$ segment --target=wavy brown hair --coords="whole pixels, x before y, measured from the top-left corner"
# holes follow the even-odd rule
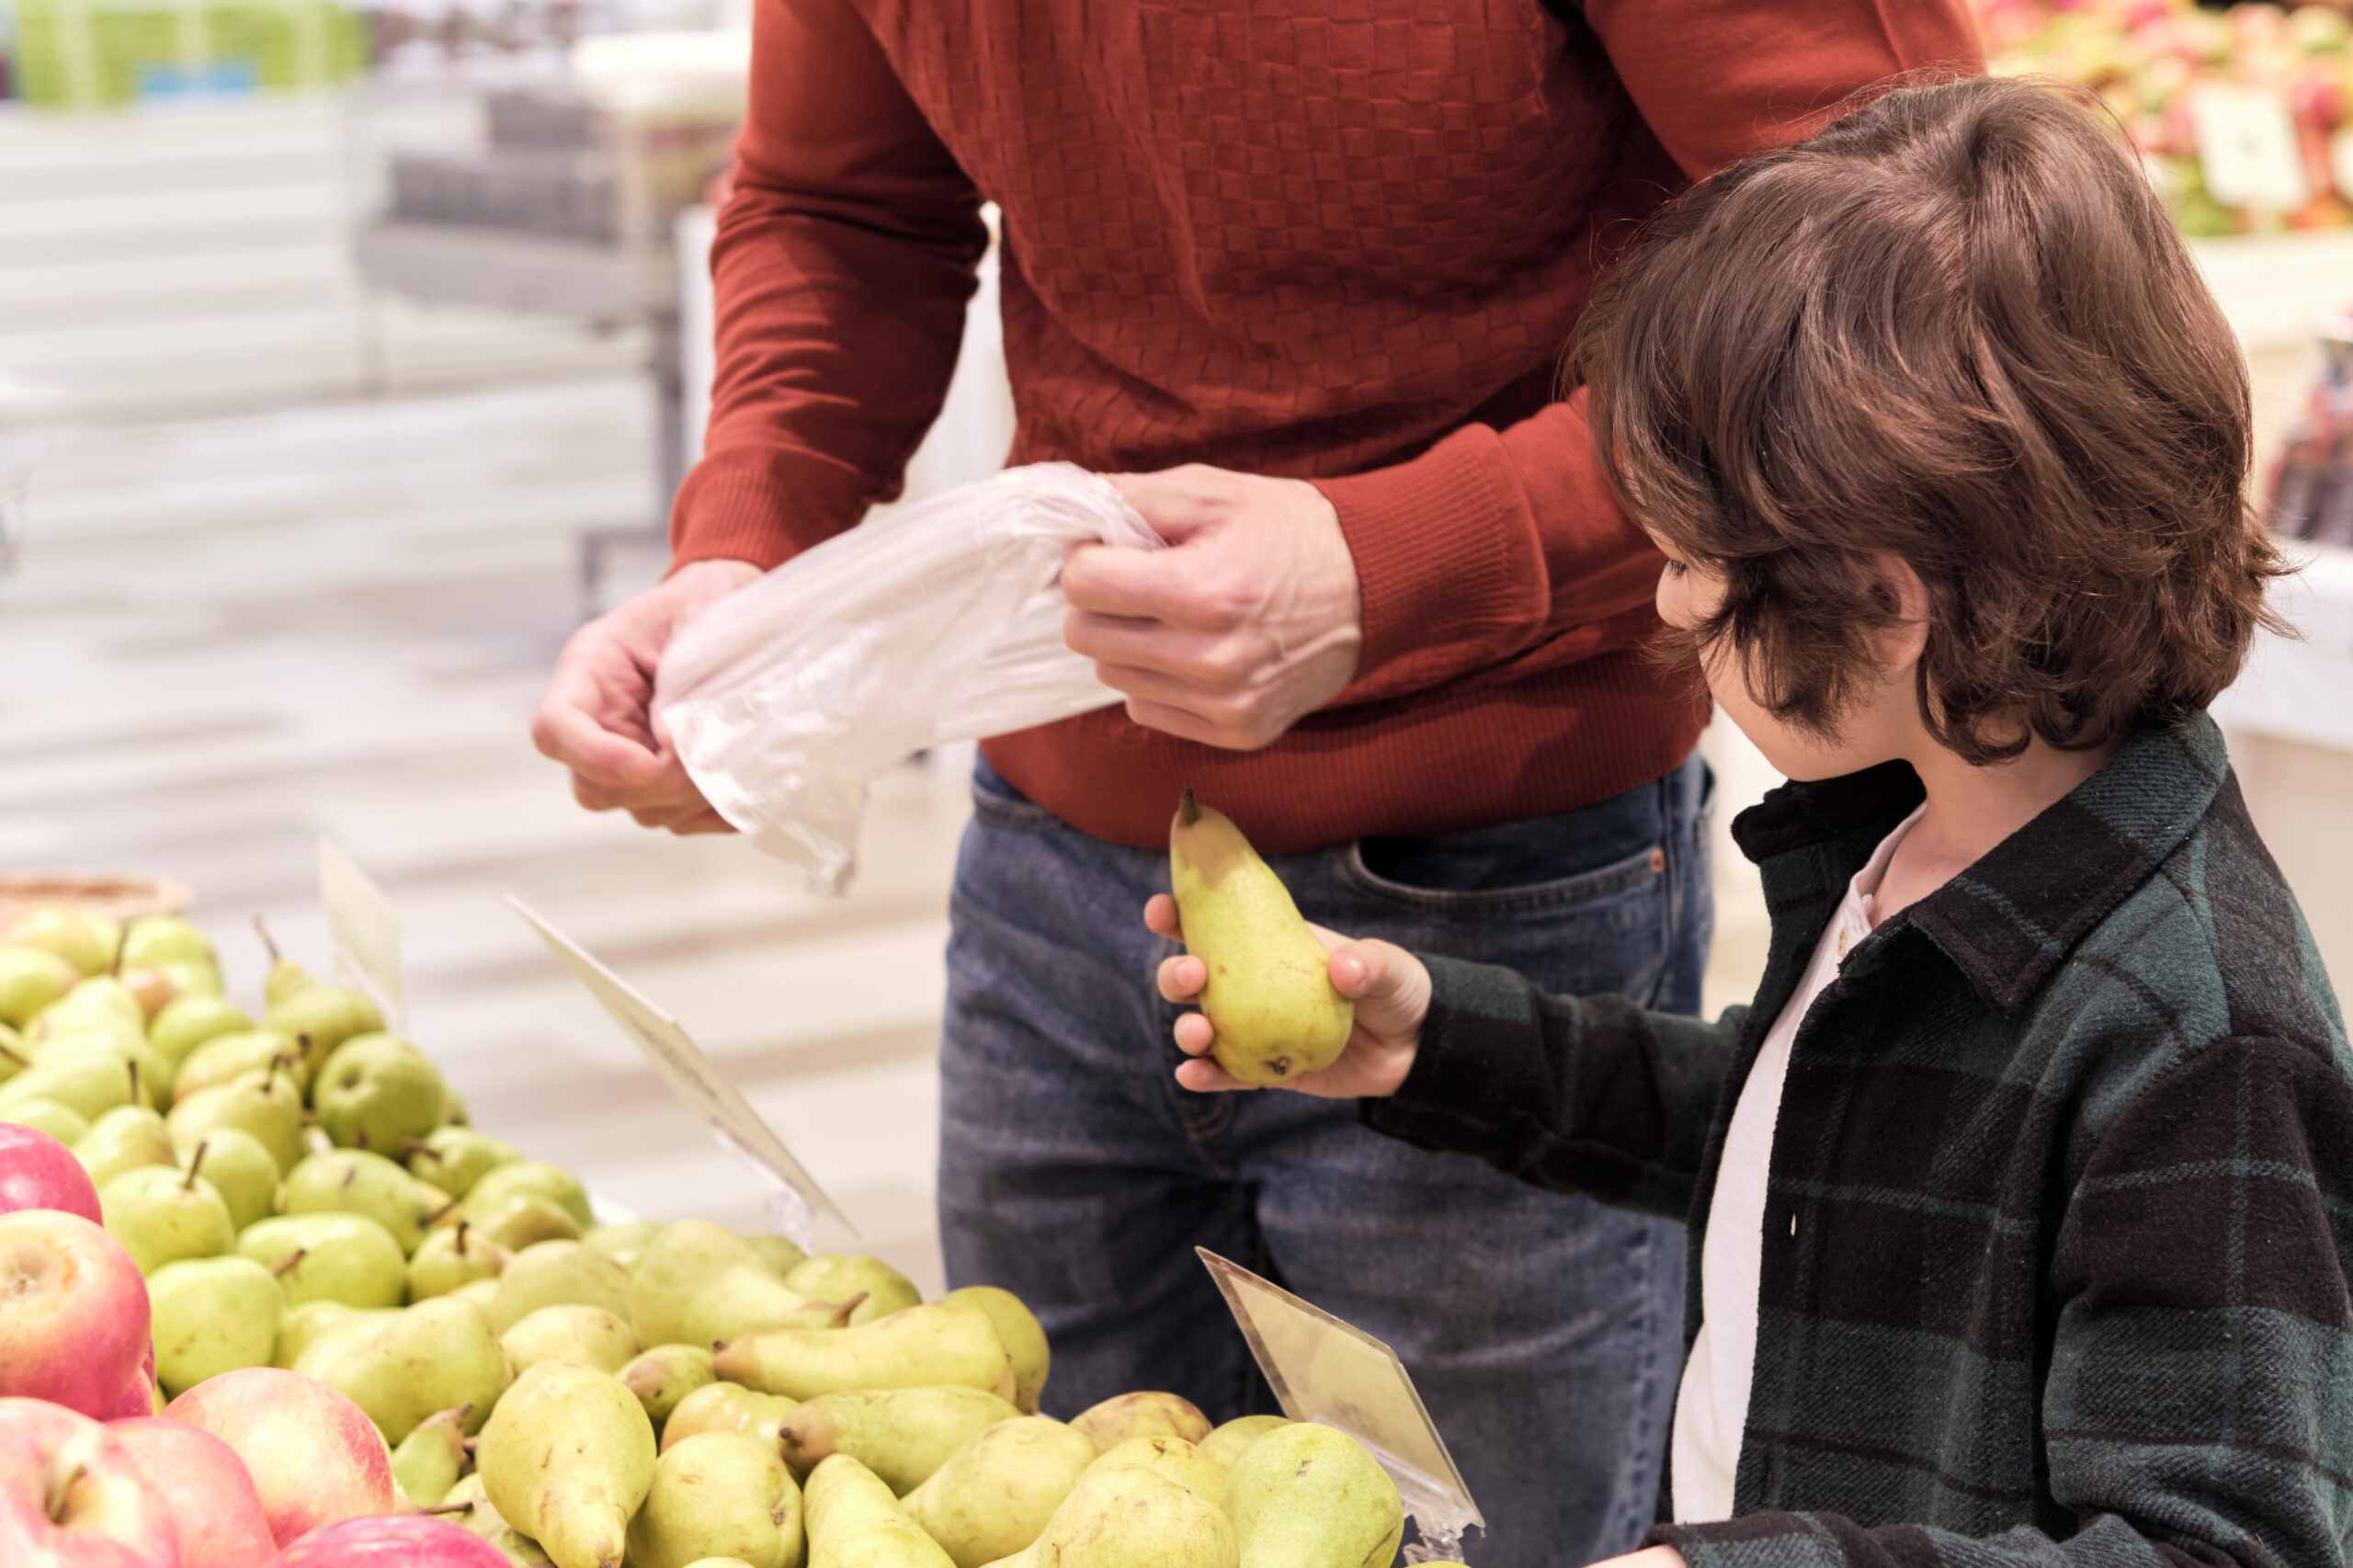
[[[1594,449],[1625,507],[1662,541],[1724,579],[1721,606],[1665,645],[1684,659],[1732,649],[1758,703],[1826,735],[1875,672],[1870,636],[1897,620],[1897,605],[1871,559],[1893,551],[1926,584],[1931,610],[1917,684],[1924,720],[1938,741],[1979,765],[2017,756],[2035,734],[2062,748],[2092,747],[2202,709],[2237,675],[2256,626],[2273,624],[2264,590],[2286,568],[2244,501],[2250,449],[2249,392],[2238,346],[2151,185],[2094,108],[2076,95],[2024,81],[1977,79],[1894,89],[1804,142],[1755,156],[1706,179],[1665,210],[1586,312],[1568,358],[1567,377],[1590,388]]]

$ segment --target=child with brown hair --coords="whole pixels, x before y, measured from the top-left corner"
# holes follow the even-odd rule
[[[2239,669],[2279,561],[2245,515],[2249,400],[2237,346],[2143,176],[2084,105],[2032,84],[1982,80],[1894,91],[1815,136],[1715,175],[1667,210],[1586,315],[1572,354],[1595,442],[1624,505],[1667,555],[1657,595],[1670,645],[1790,782],[1737,821],[1734,837],[1760,867],[1774,932],[1757,997],[1713,1023],[1654,1013],[1621,996],[1546,996],[1511,972],[1331,937],[1333,983],[1356,1000],[1356,1032],[1338,1062],[1288,1086],[1361,1099],[1366,1125],[1426,1147],[1472,1153],[1530,1182],[1687,1221],[1693,1236],[1687,1346],[1656,1544],[1636,1557],[1709,1567],[2343,1563],[2353,1524],[2353,1066],[2339,1010],[2296,903],[2251,825],[2207,706]],[[1205,983],[1199,959],[1170,957],[1159,983],[1180,1004]],[[1244,1087],[1202,1058],[1177,1069],[1190,1089]],[[1204,1059],[1211,1028],[1188,1013],[1176,1041]],[[1146,918],[1175,939],[1174,903],[1159,898]]]

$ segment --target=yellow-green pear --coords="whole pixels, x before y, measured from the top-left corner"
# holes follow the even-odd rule
[[[414,1178],[404,1168],[386,1156],[364,1150],[340,1149],[306,1156],[286,1174],[278,1208],[282,1213],[342,1212],[363,1214],[382,1224],[406,1255],[414,1254],[447,1199]]]
[[[72,1109],[47,1098],[30,1097],[11,1104],[0,1110],[0,1120],[34,1128],[70,1146],[87,1132],[90,1123]]]
[[[199,960],[171,960],[153,965],[145,971],[164,983],[168,987],[169,996],[162,1005],[166,1009],[173,1002],[189,998],[223,999],[225,988],[222,974],[216,964]],[[151,1016],[151,1033],[154,1021],[162,1016],[160,1010]]]
[[[198,1170],[184,1172],[173,1165],[135,1167],[114,1177],[98,1193],[105,1226],[145,1275],[153,1273],[166,1264],[183,1259],[214,1257],[230,1252],[237,1236],[224,1200]]]
[[[18,1030],[0,1022],[0,1084],[5,1082],[31,1064],[32,1049],[24,1042]]]
[[[502,1334],[535,1311],[556,1304],[595,1306],[626,1322],[631,1321],[631,1280],[627,1271],[605,1255],[579,1241],[556,1240],[539,1243],[516,1252],[499,1276],[500,1285],[489,1311],[494,1325]]]
[[[614,1314],[591,1305],[560,1304],[539,1308],[519,1320],[501,1336],[499,1342],[517,1373],[546,1360],[571,1361],[617,1375],[636,1357],[640,1348],[628,1324]]]
[[[111,1040],[92,1041],[69,1039],[42,1048],[30,1065],[0,1085],[0,1119],[8,1119],[11,1108],[38,1098],[64,1106],[91,1122],[119,1106],[147,1102],[132,1057]]]
[[[808,1541],[807,1568],[951,1568],[951,1559],[903,1511],[891,1489],[856,1459],[836,1454],[822,1461],[809,1476],[803,1488],[803,1506]]]
[[[499,1401],[477,1444],[476,1460],[489,1501],[506,1520],[539,1542],[559,1568],[621,1568],[629,1524],[649,1494],[656,1460],[655,1435],[641,1403],[615,1377],[568,1362],[545,1362],[527,1371]]]
[[[1175,1393],[1141,1391],[1106,1400],[1074,1416],[1069,1424],[1093,1440],[1100,1452],[1135,1437],[1176,1437],[1197,1445],[1210,1435],[1211,1425],[1194,1404]]]
[[[494,1277],[470,1282],[446,1293],[453,1298],[466,1300],[487,1312],[495,1295],[497,1282]]]
[[[787,1237],[770,1234],[757,1234],[742,1238],[779,1278],[788,1274],[809,1256],[802,1248]]]
[[[445,1495],[436,1512],[488,1542],[519,1568],[536,1568],[551,1561],[539,1545],[509,1525],[486,1498],[479,1473],[466,1475]]]
[[[997,1287],[972,1286],[948,1292],[942,1301],[968,1302],[986,1312],[1009,1355],[1016,1390],[1012,1402],[1026,1415],[1035,1415],[1051,1369],[1051,1354],[1046,1334],[1030,1310],[1014,1293]]]
[[[786,1287],[812,1300],[843,1303],[860,1294],[866,1299],[853,1311],[849,1323],[855,1326],[921,1303],[921,1293],[904,1275],[878,1258],[853,1254],[823,1254],[808,1256],[784,1276]]]
[[[663,1428],[676,1406],[689,1394],[716,1381],[712,1353],[708,1347],[676,1344],[648,1347],[624,1367],[619,1376],[640,1400],[657,1429]]]
[[[683,1568],[722,1552],[759,1568],[800,1568],[804,1547],[799,1490],[778,1455],[754,1438],[733,1433],[702,1433],[660,1454],[649,1493],[628,1529],[628,1568]]]
[[[150,1042],[167,1061],[178,1066],[200,1045],[223,1035],[249,1031],[254,1028],[249,1015],[233,1004],[217,995],[184,994],[166,1005],[152,1022],[148,1031]]]
[[[902,1502],[908,1516],[945,1550],[959,1568],[979,1568],[1029,1547],[1097,1454],[1090,1441],[1062,1423],[1035,1415],[998,1423],[971,1440]]]
[[[336,1146],[395,1153],[442,1125],[447,1091],[438,1066],[409,1042],[379,1031],[355,1036],[337,1045],[316,1072],[311,1096],[320,1127]]]
[[[297,1088],[307,1091],[311,1074],[302,1062],[300,1048],[292,1039],[269,1029],[248,1029],[218,1034],[192,1049],[180,1063],[173,1080],[175,1103],[206,1088],[233,1081],[250,1072],[283,1069],[293,1080]]]
[[[521,1161],[521,1153],[507,1143],[464,1127],[442,1126],[404,1146],[404,1156],[411,1174],[462,1200],[481,1176],[499,1165]]]
[[[324,1334],[329,1325],[361,1311],[340,1302],[319,1299],[283,1308],[270,1364],[281,1369],[291,1369],[309,1346]]]
[[[773,1449],[780,1447],[781,1425],[798,1405],[790,1399],[758,1392],[729,1382],[711,1382],[692,1391],[678,1401],[663,1425],[662,1444],[665,1449],[699,1433],[710,1431],[736,1432],[753,1436]]]
[[[253,1136],[231,1127],[220,1126],[210,1130],[176,1158],[184,1170],[200,1165],[204,1179],[211,1183],[228,1206],[233,1223],[240,1233],[274,1213],[279,1183],[278,1168],[268,1151]]]
[[[740,1558],[731,1557],[710,1557],[697,1560],[687,1568],[753,1568],[752,1564]]]
[[[495,1299],[494,1284],[512,1256],[504,1247],[474,1232],[469,1223],[461,1221],[453,1228],[428,1232],[411,1256],[408,1267],[408,1297],[413,1302],[452,1292],[472,1282],[490,1281],[494,1288],[485,1294]]]
[[[943,1302],[912,1308],[872,1323],[836,1329],[782,1328],[755,1331],[718,1346],[713,1362],[721,1378],[759,1390],[804,1400],[835,1392],[952,1384],[984,1389],[1008,1400],[1014,1392],[1009,1358],[985,1312],[967,1302]]]
[[[647,1248],[627,1285],[629,1312],[642,1344],[712,1344],[756,1330],[802,1322],[813,1303],[785,1284],[745,1241],[718,1224],[690,1219],[665,1226]]]
[[[302,1098],[292,1080],[282,1073],[254,1072],[225,1085],[201,1091],[173,1106],[165,1119],[175,1142],[184,1158],[213,1127],[225,1126],[243,1131],[260,1142],[283,1174],[302,1158]]]
[[[58,906],[41,906],[21,912],[0,928],[0,943],[47,949],[71,963],[80,975],[96,976],[111,968],[121,933],[114,922],[82,910]]]
[[[1216,1427],[1199,1445],[1203,1455],[1229,1468],[1247,1447],[1258,1437],[1289,1423],[1286,1417],[1270,1415],[1255,1415],[1236,1418]]]
[[[1230,820],[1213,809],[1199,805],[1187,789],[1171,827],[1170,847],[1172,882],[1185,942],[1208,972],[1198,1001],[1215,1031],[1211,1053],[1231,1074],[1249,1084],[1270,1085],[1330,1065],[1343,1051],[1352,1028],[1354,1005],[1330,983],[1328,950],[1300,915],[1287,889]]]
[[[987,1391],[953,1385],[833,1392],[803,1402],[784,1422],[780,1436],[782,1458],[798,1472],[806,1472],[832,1453],[847,1453],[867,1466],[898,1494],[916,1488],[968,1442],[990,1427],[1020,1413],[1008,1402]]]
[[[1002,1561],[1006,1568],[1235,1568],[1240,1562],[1235,1532],[1218,1506],[1149,1467],[1127,1466],[1094,1471],[1081,1478],[1029,1547]]]
[[[172,961],[217,961],[212,943],[201,929],[179,915],[164,915],[135,917],[124,925],[118,950],[119,967],[150,967]]]
[[[1175,1481],[1211,1504],[1221,1503],[1225,1483],[1225,1467],[1206,1457],[1198,1447],[1181,1438],[1167,1437],[1131,1438],[1102,1453],[1088,1471],[1133,1467],[1151,1469]]]
[[[147,1279],[157,1380],[172,1397],[221,1372],[270,1365],[283,1312],[283,1293],[267,1268],[241,1256],[221,1256],[177,1261],[157,1268]]]
[[[1366,1449],[1336,1428],[1312,1423],[1290,1423],[1251,1443],[1227,1472],[1223,1500],[1245,1568],[1361,1568],[1362,1563],[1391,1562],[1402,1539],[1404,1509],[1394,1483]]]
[[[465,1216],[478,1221],[517,1196],[536,1196],[550,1200],[566,1211],[582,1233],[595,1223],[585,1191],[574,1175],[551,1164],[525,1159],[499,1164],[482,1175],[465,1195]]]
[[[362,1308],[395,1307],[404,1300],[407,1264],[395,1239],[377,1221],[364,1215],[336,1212],[317,1212],[275,1217],[256,1222],[237,1238],[236,1250],[275,1272],[290,1306],[323,1298]]]
[[[609,1257],[633,1274],[652,1243],[664,1227],[660,1222],[649,1221],[631,1221],[595,1225],[585,1232],[582,1240],[591,1247]]]
[[[466,1426],[473,1407],[463,1404],[434,1414],[413,1428],[391,1451],[393,1481],[413,1507],[421,1510],[438,1507],[457,1483],[466,1463]]]
[[[145,1106],[120,1106],[101,1114],[72,1148],[96,1187],[102,1187],[118,1174],[144,1165],[176,1165],[178,1160],[162,1116]]]
[[[579,1240],[583,1231],[568,1211],[551,1200],[535,1194],[515,1194],[497,1206],[481,1206],[471,1210],[461,1203],[458,1216],[472,1222],[477,1231],[514,1253],[546,1241]]]
[[[119,978],[106,973],[80,981],[67,994],[44,1010],[26,1028],[27,1042],[38,1045],[71,1033],[87,1030],[144,1040],[148,1021],[142,1003]]]
[[[486,1416],[515,1378],[505,1352],[479,1307],[442,1296],[410,1307],[355,1338],[342,1338],[333,1326],[298,1361],[294,1369],[329,1383],[366,1413],[391,1443],[397,1444],[428,1415],[458,1404],[469,1404],[479,1416]]]
[[[265,982],[266,1025],[301,1040],[313,1074],[345,1040],[383,1030],[385,1022],[377,1007],[358,992],[323,984],[300,965],[281,956],[265,928],[260,934],[273,961]]]
[[[45,948],[12,944],[0,946],[0,1022],[20,1030],[35,1017],[67,994],[79,980],[81,971],[67,959]]]

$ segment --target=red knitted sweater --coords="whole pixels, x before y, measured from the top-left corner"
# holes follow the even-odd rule
[[[1366,644],[1355,683],[1267,751],[1227,753],[1137,727],[1117,708],[990,742],[985,752],[1010,781],[1068,822],[1117,843],[1161,845],[1179,789],[1191,784],[1269,851],[1468,827],[1569,809],[1660,776],[1689,751],[1704,710],[1643,660],[1657,556],[1614,506],[1592,462],[1579,403],[1550,401],[1560,351],[1606,259],[1680,183],[1747,151],[1800,134],[1856,89],[1908,68],[1982,64],[1961,0],[1588,0],[1556,16],[1531,0],[759,0],[749,121],[715,254],[720,364],[705,456],[678,495],[673,533],[677,560],[735,556],[768,565],[846,528],[884,497],[946,394],[991,199],[1003,212],[1005,342],[1018,415],[1013,461],[1065,459],[1102,472],[1146,471],[1188,461],[1316,480],[1336,506],[1360,576]]]

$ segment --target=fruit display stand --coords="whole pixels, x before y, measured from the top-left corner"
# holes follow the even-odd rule
[[[210,937],[184,918],[44,904],[0,922],[0,1556],[153,1568],[346,1568],[392,1561],[423,1568],[797,1568],[807,1560],[1126,1568],[1389,1561],[1402,1541],[1409,1508],[1445,1538],[1425,1482],[1444,1475],[1455,1522],[1477,1517],[1393,1356],[1318,1313],[1236,1305],[1287,1409],[1216,1426],[1176,1393],[1138,1390],[1059,1421],[1038,1415],[1052,1358],[1038,1320],[1007,1291],[968,1287],[930,1301],[884,1262],[693,1220],[600,1223],[577,1179],[473,1126],[426,1051],[390,1032],[370,998],[278,957],[256,994],[231,998]],[[1358,1440],[1360,1431],[1410,1458],[1405,1469]]]

